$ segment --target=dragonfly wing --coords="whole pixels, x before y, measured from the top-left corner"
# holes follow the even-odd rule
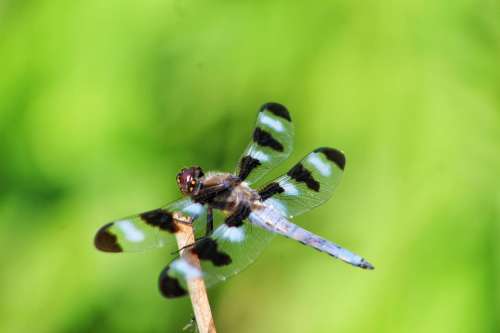
[[[346,161],[344,155],[341,151],[331,148],[323,147],[315,150],[306,156],[294,166],[285,174],[270,183],[259,191],[262,200],[267,204],[273,206],[282,212],[284,216],[291,218],[301,214],[325,202],[332,196],[334,191],[338,186],[342,177]]]
[[[257,119],[256,126],[252,135],[252,140],[244,152],[241,157],[235,173],[243,180],[250,184],[255,182],[286,159],[287,159],[293,148],[294,129],[289,112],[283,105],[276,103],[266,103],[260,109]]]
[[[160,208],[139,214],[123,218],[109,223],[100,228],[95,236],[94,243],[97,249],[106,252],[138,252],[158,248],[175,241],[174,235],[178,230],[173,218],[174,212],[179,212],[186,216],[191,217],[194,222],[195,229],[202,229],[203,219],[199,217],[205,213],[205,207],[200,204],[192,202],[190,198],[184,198],[168,204]]]
[[[190,262],[183,256],[177,257],[160,273],[159,284],[161,293],[168,298],[179,297],[187,294],[187,282],[191,279],[203,277],[206,286],[210,287],[235,275],[253,263],[265,247],[274,236],[274,234],[245,222],[239,226],[229,226],[223,223],[218,224],[211,236],[199,238],[192,246],[185,250],[195,256],[201,265]]]

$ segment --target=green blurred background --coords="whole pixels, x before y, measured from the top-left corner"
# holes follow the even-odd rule
[[[332,201],[295,221],[367,258],[377,269],[369,272],[356,269],[286,239],[276,239],[250,269],[209,292],[219,332],[500,332],[500,171],[500,3],[494,0],[420,1],[391,2],[369,1],[146,1],[18,1],[0,0],[0,332],[179,332],[192,316],[189,299],[165,300],[157,290],[157,276],[170,257],[170,249],[138,254],[114,255],[99,253],[92,245],[94,232],[107,221],[153,208],[179,197],[174,176],[181,167],[200,163],[205,169],[232,170],[250,136],[259,105],[278,100],[290,109],[296,126],[296,145],[291,160],[276,172],[281,173],[316,146],[335,146],[345,151],[348,161],[344,179]]]

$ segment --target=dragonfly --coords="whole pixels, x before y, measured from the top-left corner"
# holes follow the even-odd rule
[[[252,186],[270,171],[286,160],[292,151],[294,131],[290,113],[285,106],[278,103],[266,103],[259,109],[256,123],[250,142],[241,157],[233,173],[215,172],[205,172],[198,166],[183,168],[176,177],[178,187],[183,197],[160,208],[114,221],[101,227],[95,235],[94,243],[97,249],[106,252],[134,252],[159,248],[175,241],[175,234],[180,232],[178,222],[192,225],[195,236],[191,244],[184,249],[199,260],[200,266],[178,254],[160,273],[158,284],[161,294],[169,299],[187,295],[187,285],[191,279],[203,278],[207,287],[217,284],[240,272],[253,262],[275,235],[285,236],[354,266],[364,269],[374,269],[368,261],[356,254],[291,222],[292,219],[322,204],[330,198],[340,182],[346,165],[345,155],[338,149],[323,147],[315,149],[291,168],[288,172],[259,188]]]

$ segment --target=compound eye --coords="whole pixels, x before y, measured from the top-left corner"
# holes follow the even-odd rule
[[[185,194],[190,194],[194,192],[198,188],[199,184],[199,180],[198,180],[201,169],[196,167],[184,169],[177,175],[177,183],[180,190]]]

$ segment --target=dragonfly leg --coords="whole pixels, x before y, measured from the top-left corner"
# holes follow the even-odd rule
[[[206,235],[204,236],[209,236],[213,231],[214,226],[213,223],[213,211],[212,207],[208,207],[207,212],[207,218]]]
[[[231,227],[238,227],[242,225],[244,220],[248,217],[251,211],[250,207],[248,205],[244,204],[240,204],[231,215],[230,215],[226,218],[224,223],[228,226]]]

